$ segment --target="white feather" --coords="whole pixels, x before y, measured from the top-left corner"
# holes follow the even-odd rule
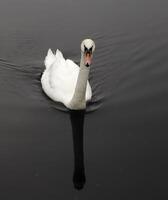
[[[68,60],[65,60],[61,52],[57,49],[55,56],[51,50],[52,49],[49,49],[46,57],[44,62],[46,67],[41,79],[42,87],[45,92],[52,100],[60,102],[62,102],[67,108],[73,96],[75,89],[79,72],[79,66],[75,64],[72,60],[66,59]],[[90,100],[92,95],[91,87],[90,86],[89,82],[87,82],[86,95],[86,101]]]

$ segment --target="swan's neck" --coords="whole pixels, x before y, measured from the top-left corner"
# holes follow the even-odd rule
[[[74,94],[71,101],[69,105],[69,108],[74,110],[78,110],[82,109],[81,110],[86,108],[86,100],[85,98],[86,94],[86,90],[87,82],[89,75],[90,67],[86,67],[84,64],[84,56],[82,52],[81,54],[81,58],[79,74],[78,76],[76,85]]]

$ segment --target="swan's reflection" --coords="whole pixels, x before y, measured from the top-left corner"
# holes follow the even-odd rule
[[[85,110],[81,110],[75,111],[77,110],[71,110],[70,112],[70,116],[72,128],[73,141],[74,157],[74,170],[73,179],[74,187],[79,190],[83,188],[86,180],[85,175],[84,160],[83,141],[83,130],[84,122]]]

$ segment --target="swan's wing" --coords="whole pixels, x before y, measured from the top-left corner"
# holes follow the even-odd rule
[[[51,49],[49,49],[46,57],[45,58],[44,63],[46,67],[46,69],[49,69],[54,62],[58,62],[56,63],[63,61],[65,62],[65,60],[62,53],[57,49],[56,53],[54,54]]]
[[[49,76],[50,85],[54,90],[54,88],[58,88],[58,87],[64,80],[66,76],[66,63],[62,53],[57,49],[55,56],[54,54],[55,58],[53,62],[49,68],[48,70]]]
[[[45,58],[44,63],[46,67],[47,70],[52,64],[55,60],[55,56],[52,51],[53,50],[49,49],[46,57]]]
[[[64,60],[65,62],[65,60],[62,53],[58,48],[56,51],[55,57],[57,61],[58,59],[59,61]]]

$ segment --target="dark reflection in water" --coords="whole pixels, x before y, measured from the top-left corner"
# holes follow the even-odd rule
[[[81,110],[77,111],[75,110],[71,110],[70,112],[70,116],[72,128],[73,141],[74,157],[74,170],[73,179],[74,187],[79,190],[83,188],[86,180],[85,175],[84,159],[83,140],[83,130],[84,122],[85,110]]]

